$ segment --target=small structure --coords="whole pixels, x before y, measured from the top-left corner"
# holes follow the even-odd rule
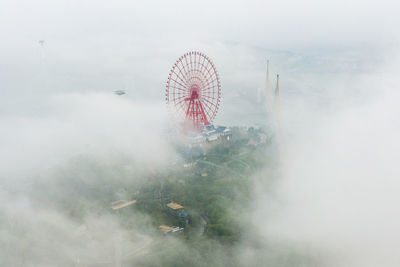
[[[123,90],[116,90],[114,93],[117,95],[123,95],[127,93]]]
[[[195,133],[191,133],[187,138],[187,142],[190,148],[191,147],[201,147],[205,144],[211,144],[220,142],[225,140],[228,141],[232,138],[232,132],[228,127],[224,126],[219,126],[216,128],[211,124],[206,126],[200,131]]]
[[[209,135],[206,137],[207,142],[214,142],[218,141],[219,135],[215,133],[213,133]]]
[[[194,166],[195,163],[194,162],[190,162],[188,163],[184,163],[183,166],[185,168],[189,168],[193,166]]]
[[[179,218],[184,221],[186,225],[189,223],[189,215],[186,211],[182,210],[178,215]]]
[[[216,131],[214,125],[207,125],[201,132],[201,133],[205,138],[208,143],[213,142],[218,140],[219,136]]]
[[[208,175],[208,173],[206,172],[202,172],[201,175],[203,177],[207,177]]]
[[[172,202],[170,203],[168,203],[167,206],[172,209],[175,210],[183,209],[184,207],[182,205]]]
[[[216,131],[219,135],[221,138],[222,139],[228,141],[232,138],[232,133],[231,129],[228,128],[224,126],[221,126],[217,127]]]
[[[112,209],[114,210],[118,210],[125,207],[135,204],[137,201],[135,200],[133,200],[128,202],[118,201],[111,204],[113,204]]]
[[[160,225],[159,228],[163,231],[164,235],[176,235],[183,234],[183,232],[184,228],[179,227],[175,227],[164,225]]]
[[[249,140],[247,144],[248,145],[256,146],[258,144],[253,140]]]
[[[184,211],[181,211],[178,215],[179,217],[183,219],[187,217],[188,215],[188,213],[183,210]]]

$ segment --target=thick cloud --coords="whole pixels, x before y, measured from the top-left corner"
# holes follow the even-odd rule
[[[283,240],[309,249],[309,253],[323,262],[322,266],[398,266],[400,259],[396,250],[400,242],[398,208],[400,184],[398,180],[399,175],[398,160],[400,125],[397,118],[400,111],[397,102],[398,96],[398,76],[394,71],[398,65],[397,60],[395,64],[391,64],[370,76],[362,78],[347,88],[357,94],[345,94],[339,89],[336,98],[331,97],[327,98],[333,102],[334,109],[318,108],[309,100],[296,105],[286,106],[286,121],[282,120],[280,181],[273,195],[259,192],[258,204],[255,214],[257,229],[266,239]],[[298,102],[299,98],[287,101]]]
[[[77,230],[79,226],[54,207],[35,207],[24,193],[26,183],[41,177],[50,182],[55,171],[66,168],[72,158],[89,157],[102,162],[115,162],[119,167],[131,170],[138,165],[149,169],[166,164],[173,153],[163,136],[166,121],[163,90],[169,69],[178,56],[189,50],[201,50],[213,59],[221,76],[223,95],[221,109],[215,123],[230,124],[250,124],[263,121],[263,107],[254,105],[258,88],[265,87],[265,60],[271,58],[271,73],[281,73],[281,101],[282,115],[281,158],[280,181],[274,193],[258,188],[254,216],[254,230],[249,239],[255,236],[263,254],[271,245],[263,247],[264,240],[276,240],[297,246],[327,265],[356,266],[397,266],[399,261],[395,249],[399,245],[397,209],[397,159],[399,128],[397,122],[398,77],[394,71],[399,65],[388,65],[398,48],[399,36],[397,32],[399,1],[274,1],[44,1],[5,1],[0,4],[0,30],[2,34],[0,49],[0,186],[16,188],[23,196],[13,197],[2,191],[0,214],[11,231],[1,231],[1,239],[10,240],[8,248],[31,252],[26,246],[38,246],[39,253],[23,256],[40,265],[48,255],[39,246],[48,247],[56,240],[66,239],[48,252],[67,260],[66,266],[76,260],[76,251],[87,251],[87,256],[101,254],[109,248],[87,248],[83,242],[76,245],[66,234]],[[111,229],[110,234],[122,231],[112,218],[94,218],[88,213],[84,218],[85,225],[90,225],[89,233],[96,235],[104,228]],[[243,264],[250,264],[252,259],[264,259],[243,242]],[[4,251],[8,265],[20,256]],[[128,94],[120,98],[111,93],[118,89],[125,89]],[[42,227],[52,228],[50,237]],[[46,40],[42,48],[37,41],[41,39]],[[108,235],[98,234],[99,238],[108,239]],[[21,222],[14,227],[13,221]]]

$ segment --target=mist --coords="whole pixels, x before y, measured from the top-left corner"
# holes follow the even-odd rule
[[[296,97],[286,100],[287,105],[282,110],[282,134],[279,139],[281,151],[280,157],[281,163],[278,171],[281,178],[277,183],[273,194],[257,189],[257,205],[253,215],[257,232],[266,239],[279,240],[305,249],[319,261],[319,266],[398,266],[399,258],[396,249],[399,243],[398,201],[399,181],[398,159],[399,143],[398,138],[400,127],[397,117],[400,111],[397,104],[398,94],[398,58],[395,53],[393,59],[369,75],[356,76],[344,89],[333,86],[320,95],[331,103],[323,106],[313,98],[305,101]]]
[[[0,47],[0,266],[85,266],[91,263],[110,265],[131,256],[136,266],[186,266],[196,262],[203,266],[399,266],[400,258],[396,250],[400,242],[398,159],[400,128],[398,118],[400,111],[397,101],[399,94],[399,34],[394,30],[399,23],[397,12],[399,5],[396,1],[289,1],[273,2],[251,1],[169,1],[113,1],[4,1],[0,9],[0,29],[3,35]],[[213,59],[222,81],[222,103],[215,124],[233,126],[267,125],[273,139],[263,155],[264,168],[249,175],[250,193],[247,207],[227,207],[230,219],[243,227],[243,232],[236,244],[228,248],[216,239],[207,240],[199,245],[207,254],[187,245],[183,240],[165,239],[153,228],[151,215],[134,210],[116,215],[110,208],[114,201],[132,199],[143,183],[167,181],[166,169],[182,159],[167,137],[170,125],[164,101],[165,83],[170,67],[180,55],[191,50],[203,51]],[[281,75],[281,94],[279,116],[273,113],[274,107],[256,103],[257,91],[266,87],[266,59],[271,63],[270,73],[273,86],[276,73]],[[125,96],[114,95],[114,90],[126,90]],[[233,191],[238,199],[245,193]],[[44,39],[42,47],[37,41]]]

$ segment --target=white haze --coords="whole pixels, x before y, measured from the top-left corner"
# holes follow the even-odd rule
[[[398,250],[400,243],[400,209],[398,205],[400,198],[400,172],[398,165],[400,146],[400,124],[398,118],[400,111],[398,103],[399,91],[398,60],[396,56],[385,66],[367,76],[354,78],[353,82],[344,90],[332,87],[325,95],[331,102],[331,108],[324,108],[310,101],[303,102],[299,98],[288,99],[282,109],[282,119],[280,143],[281,151],[281,165],[279,169],[281,177],[273,194],[258,191],[258,204],[254,216],[257,232],[267,239],[278,240],[303,249],[318,259],[321,266],[398,266],[400,262]],[[359,92],[354,95],[345,93],[346,90]]]
[[[24,193],[27,187],[39,179],[54,180],[60,170],[69,168],[71,160],[92,158],[109,171],[101,177],[108,184],[119,178],[107,165],[111,162],[120,169],[143,173],[164,165],[175,155],[163,135],[166,119],[163,98],[164,85],[169,69],[178,56],[189,50],[200,50],[211,57],[220,72],[223,92],[222,105],[216,123],[232,125],[261,122],[260,108],[254,105],[257,89],[265,85],[265,60],[271,58],[271,74],[281,73],[281,111],[280,158],[279,175],[268,169],[262,178],[266,181],[272,174],[279,177],[276,187],[256,187],[254,208],[250,208],[252,221],[249,239],[240,244],[242,265],[266,265],[262,254],[271,247],[257,250],[249,245],[253,241],[289,244],[317,259],[321,266],[400,266],[400,260],[396,250],[400,242],[398,153],[400,146],[398,68],[397,54],[399,38],[397,31],[399,3],[394,1],[220,1],[6,1],[0,4],[0,137],[0,213],[7,227],[0,231],[1,263],[7,266],[52,266],[61,259],[66,266],[71,266],[82,251],[90,259],[102,254],[104,261],[111,261],[110,248],[101,244],[123,230],[112,217],[86,214],[83,221],[90,231],[79,230],[80,224],[71,220],[53,206],[37,207]],[[78,245],[69,233],[80,231],[97,238],[88,246],[83,239]],[[149,238],[140,235],[127,247],[133,247]],[[118,89],[126,89],[127,95],[119,97],[112,93]],[[43,50],[38,43],[40,39],[46,40]],[[7,193],[8,189],[17,192],[17,196]],[[145,225],[146,219],[136,219]]]
[[[111,160],[122,155],[128,157],[136,164],[147,165],[156,167],[167,164],[167,160],[173,153],[164,137],[165,125],[164,106],[150,103],[134,103],[113,94],[95,93],[80,94],[76,93],[68,93],[54,95],[50,97],[42,96],[39,103],[27,103],[23,108],[40,110],[40,114],[33,115],[16,113],[0,118],[0,122],[3,129],[0,133],[0,143],[2,148],[0,154],[1,165],[0,172],[4,178],[14,179],[23,176],[33,176],[62,163],[69,158],[84,155],[90,155]]]
[[[134,103],[113,94],[95,93],[65,93],[48,96],[42,95],[39,102],[26,103],[21,110],[1,116],[0,150],[0,219],[2,224],[0,262],[0,266],[73,266],[79,263],[115,263],[115,244],[120,244],[119,257],[123,259],[128,255],[142,250],[150,244],[153,239],[146,233],[147,218],[142,214],[134,216],[130,230],[123,228],[109,211],[112,201],[127,198],[123,185],[133,184],[150,173],[168,165],[176,156],[165,138],[163,112],[165,107],[152,103]],[[81,203],[87,202],[90,206],[90,196],[80,195],[75,189],[80,178],[85,188],[98,187],[105,201],[103,212]],[[82,221],[72,220],[65,211],[71,207],[72,203],[80,203],[76,209],[83,211]],[[104,194],[104,188],[100,188],[101,183],[105,187],[112,188],[120,184],[116,189]],[[29,110],[40,111],[39,113],[24,113]],[[78,198],[81,202],[73,202]]]

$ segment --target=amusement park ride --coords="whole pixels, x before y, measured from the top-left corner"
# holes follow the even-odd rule
[[[219,107],[221,96],[221,88],[218,73],[212,61],[205,54],[198,52],[188,52],[179,58],[173,65],[168,78],[166,88],[166,101],[171,115],[177,120],[183,123],[185,130],[194,131],[199,131],[211,124],[216,115]]]

